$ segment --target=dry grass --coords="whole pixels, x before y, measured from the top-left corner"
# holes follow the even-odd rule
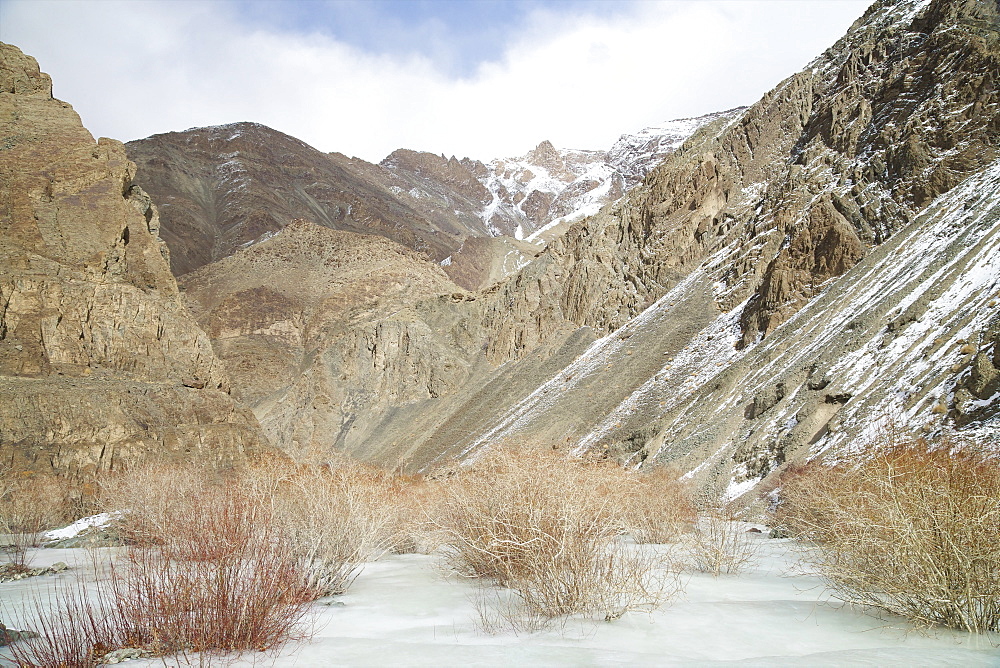
[[[782,480],[781,501],[776,512],[777,523],[797,535],[817,542],[816,563],[835,595],[847,601],[878,607],[905,616],[921,625],[943,625],[975,632],[1000,631],[1000,467],[995,459],[949,440],[933,443],[902,440],[891,433],[879,449],[867,456],[829,467],[815,463]]]
[[[665,576],[659,557],[627,546],[620,536],[626,523],[627,495],[621,493],[627,472],[608,462],[571,458],[549,449],[495,448],[470,469],[451,478],[442,485],[442,498],[435,524],[443,533],[446,555],[457,572],[470,577],[486,578],[517,593],[525,618],[552,618],[576,613],[599,614],[613,619],[629,609],[658,606],[673,589],[675,580]]]

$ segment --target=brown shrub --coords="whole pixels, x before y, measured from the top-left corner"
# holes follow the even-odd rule
[[[663,544],[672,542],[692,529],[697,519],[690,486],[680,479],[676,470],[664,467],[655,467],[636,473],[631,473],[623,488],[623,508],[625,527],[637,542]]]
[[[143,538],[114,559],[105,577],[98,577],[89,589],[82,580],[54,592],[47,603],[36,601],[33,612],[39,620],[41,636],[15,644],[11,651],[19,665],[60,666],[93,666],[105,653],[122,648],[140,648],[156,655],[184,652],[264,650],[278,645],[297,631],[317,593],[276,525],[266,504],[234,483],[206,486],[193,495],[186,489],[159,487],[159,494],[173,498],[151,506],[157,509],[154,519],[162,533],[149,535],[150,518],[135,511],[127,513],[123,524],[126,531],[134,519],[139,528],[129,534]],[[131,497],[150,500],[146,490],[133,492]]]
[[[571,458],[547,448],[494,448],[470,469],[442,483],[442,498],[436,523],[443,533],[447,558],[458,572],[470,577],[487,578],[516,592],[528,615],[551,618],[574,613],[601,613],[613,618],[630,608],[659,605],[668,592],[667,580],[656,557],[627,547],[619,538],[625,524],[621,492],[626,473],[610,462]]]
[[[49,475],[42,475],[25,472],[14,472],[4,468],[0,473],[0,534],[9,534],[8,558],[15,569],[26,569],[28,565],[28,549],[38,544],[39,533],[54,528],[71,520],[79,494],[75,486],[65,479]]]
[[[284,476],[275,487],[271,498],[275,521],[313,586],[320,595],[342,594],[358,575],[365,562],[375,560],[393,548],[400,540],[400,489],[394,477],[380,470],[351,462],[339,462],[334,465],[319,467],[300,467]]]
[[[718,577],[722,574],[735,574],[742,573],[756,564],[760,547],[760,543],[747,532],[745,526],[732,519],[729,513],[724,509],[710,511],[699,519],[695,531],[686,537],[686,553],[696,570]]]
[[[1000,631],[1000,467],[994,458],[948,439],[932,444],[919,440],[902,440],[890,434],[876,451],[829,467],[815,463],[784,480],[775,519],[780,526],[819,545],[813,559],[835,595],[847,601],[883,608],[925,625],[939,624],[976,632]]]

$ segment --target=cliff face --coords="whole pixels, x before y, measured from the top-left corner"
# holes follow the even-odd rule
[[[244,452],[265,447],[253,416],[229,399],[227,378],[206,337],[183,305],[167,265],[165,244],[157,237],[159,222],[156,208],[142,190],[132,184],[135,170],[120,142],[105,139],[95,142],[70,106],[51,97],[51,82],[32,59],[10,45],[0,45],[0,136],[4,136],[0,160],[0,400],[0,458],[19,467],[49,468],[65,473],[108,467],[123,458],[156,451],[183,453],[198,451],[225,462],[241,458]]]

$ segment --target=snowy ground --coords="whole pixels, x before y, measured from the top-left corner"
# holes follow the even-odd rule
[[[348,593],[316,608],[316,633],[311,641],[289,644],[278,654],[248,655],[234,661],[212,661],[222,665],[251,666],[601,666],[621,665],[882,666],[1000,666],[1000,639],[942,630],[920,633],[898,618],[877,619],[855,609],[817,601],[823,597],[819,580],[805,575],[795,566],[798,547],[793,541],[762,538],[759,564],[750,573],[734,576],[689,575],[684,595],[655,613],[629,613],[614,622],[582,621],[546,631],[489,635],[480,629],[476,610],[477,588],[470,582],[446,573],[437,556],[397,554],[367,566]],[[5,622],[10,609],[35,593],[40,585],[73,576],[68,574],[0,584]],[[40,567],[60,560],[85,569],[89,560],[85,550],[41,550],[33,564]],[[197,656],[183,661],[172,659],[128,662],[133,667],[198,664]]]

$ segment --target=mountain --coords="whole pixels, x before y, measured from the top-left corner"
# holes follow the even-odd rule
[[[454,392],[469,377],[469,359],[479,347],[479,332],[469,331],[468,311],[477,298],[452,283],[442,269],[415,252],[383,237],[339,231],[298,219],[265,241],[237,251],[226,258],[184,275],[180,281],[188,302],[231,370],[235,395],[252,407],[269,437],[295,456],[322,459],[356,441],[383,438],[379,425],[409,404],[431,401]]]
[[[309,218],[333,229],[380,234],[441,261],[471,232],[453,220],[429,219],[409,201],[401,201],[387,185],[364,176],[368,164],[337,154],[325,154],[294,138],[256,123],[240,123],[157,135],[127,144],[128,156],[138,164],[137,181],[160,205],[163,237],[170,247],[173,274],[180,275],[232,254],[235,250],[276,232],[296,218]]]
[[[133,180],[135,170],[120,142],[103,138],[95,142],[70,105],[53,98],[51,78],[40,72],[37,62],[12,46],[0,43],[0,133],[4,137],[0,160],[0,406],[0,457],[15,470],[45,471],[77,476],[114,468],[143,456],[200,457],[227,466],[255,452],[271,450],[252,414],[228,395],[228,379],[207,338],[183,304],[166,262],[167,248],[157,236],[159,221],[156,208]]]
[[[489,192],[490,198],[480,215],[495,236],[505,235],[530,241],[548,241],[574,221],[597,212],[601,207],[615,201],[644,178],[647,173],[700,128],[721,118],[733,118],[743,111],[743,107],[698,117],[676,120],[632,134],[622,135],[609,151],[558,149],[548,141],[541,142],[533,150],[518,158],[496,159],[487,164],[475,163],[470,165]]]
[[[596,451],[636,465],[668,464],[680,467],[710,498],[741,498],[789,462],[866,447],[887,416],[922,435],[954,428],[989,447],[1000,424],[1000,269],[998,262],[1000,119],[1000,12],[995,4],[965,0],[879,0],[830,49],[748,108],[704,118],[675,151],[666,128],[622,139],[608,152],[561,151],[545,141],[521,159],[484,163],[400,150],[378,165],[317,152],[287,137],[287,149],[316,162],[312,170],[282,172],[301,159],[258,144],[273,131],[258,128],[260,142],[237,147],[231,129],[195,130],[170,136],[172,155],[155,181],[181,184],[165,210],[184,202],[242,202],[230,222],[241,243],[218,246],[180,277],[183,299],[230,372],[233,396],[251,408],[272,443],[297,457],[323,459],[334,452],[422,471],[505,440]],[[344,203],[362,189],[371,195],[365,224],[345,231],[317,196],[312,211],[296,193],[334,173],[338,164]],[[197,225],[170,241],[190,257],[219,241],[218,227]],[[216,172],[235,149],[247,175],[227,186]],[[273,216],[259,231],[239,226],[254,213]],[[400,213],[399,227],[382,225],[376,211]],[[614,190],[618,182],[624,195],[586,215]],[[670,151],[628,191],[658,153]],[[189,162],[190,145],[208,145]]]
[[[443,263],[458,281],[505,277],[496,268],[521,265],[539,249],[515,243],[478,243],[467,247],[472,257],[460,258],[467,239],[523,236],[549,225],[555,218],[576,219],[614,200],[698,126],[718,115],[675,122],[633,136],[624,135],[610,152],[557,150],[547,141],[522,158],[482,162],[402,149],[395,151],[377,165],[336,153],[326,154],[277,131],[255,123],[241,123],[162,134],[126,144],[129,156],[138,166],[136,182],[160,204],[162,236],[171,249],[171,268],[177,277],[226,256],[277,231],[299,217],[333,229],[381,235],[422,253],[429,260]],[[518,265],[504,259],[514,250],[521,256]],[[471,263],[495,267],[490,271],[472,271]],[[478,283],[462,283],[470,290],[485,286]]]
[[[994,432],[997,404],[994,388],[995,268],[990,264],[991,236],[997,213],[992,198],[969,194],[992,183],[992,166],[998,157],[998,13],[994,3],[935,0],[875,3],[837,44],[727,125],[706,126],[620,201],[574,226],[504,288],[506,295],[491,315],[490,357],[508,363],[531,355],[531,341],[544,340],[567,320],[604,336],[563,369],[497,415],[468,425],[474,436],[454,440],[450,452],[470,452],[502,438],[564,440],[579,447],[602,449],[621,457],[679,465],[715,494],[744,492],[783,463],[831,448],[861,447],[887,410],[923,430],[955,425],[986,439]],[[545,285],[540,294],[525,300],[524,286]],[[812,335],[812,356],[804,353],[806,333]],[[934,332],[928,343],[916,335],[927,327]],[[823,301],[836,291],[850,295],[838,301]],[[915,277],[907,284],[892,283],[891,276]],[[969,307],[987,309],[976,319],[970,318]],[[982,292],[960,296],[969,285]]]
[[[732,497],[749,489],[787,461],[863,444],[889,407],[920,430],[959,426],[970,434],[991,434],[996,415],[991,227],[997,216],[992,198],[968,194],[991,185],[998,149],[996,9],[990,5],[952,0],[877,2],[836,45],[736,117],[720,117],[702,127],[621,199],[576,223],[512,276],[452,305],[444,294],[411,303],[415,319],[429,326],[422,336],[409,337],[397,367],[409,359],[432,359],[447,341],[463,337],[449,364],[464,371],[434,393],[402,395],[373,411],[360,401],[328,408],[340,432],[323,435],[325,442],[362,457],[423,468],[506,439],[597,449],[626,460],[678,464],[711,493]],[[398,387],[421,387],[415,374],[397,376]],[[379,317],[364,325],[368,337],[379,331]],[[939,298],[971,286],[973,296]]]

